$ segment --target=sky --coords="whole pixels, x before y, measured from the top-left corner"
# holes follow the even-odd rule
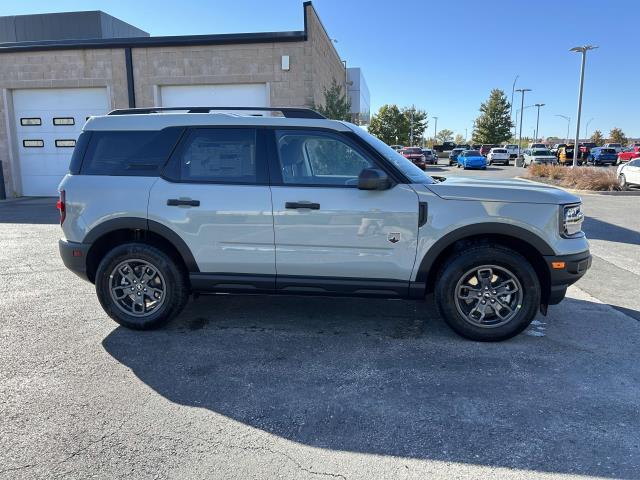
[[[599,49],[589,52],[586,65],[581,134],[590,120],[588,135],[598,128],[607,136],[611,128],[620,127],[629,137],[640,137],[640,0],[538,0],[527,2],[519,0],[314,0],[313,4],[341,56],[351,66],[361,67],[370,90],[372,113],[385,103],[419,107],[438,118],[438,130],[447,128],[464,135],[467,128],[469,136],[480,105],[494,88],[503,89],[510,100],[514,78],[518,75],[516,87],[533,89],[525,95],[525,106],[544,102],[540,112],[540,136],[566,137],[567,121],[555,115],[571,116],[571,137],[575,136],[575,125],[581,55],[568,51],[571,47],[587,44],[599,45]],[[302,0],[56,0],[1,0],[0,16],[61,11],[102,10],[147,31],[153,36],[303,30]],[[536,121],[536,108],[525,108],[522,136],[532,136]],[[514,110],[521,105],[517,92]]]

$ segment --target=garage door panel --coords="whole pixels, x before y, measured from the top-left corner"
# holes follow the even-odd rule
[[[162,106],[167,107],[198,106],[225,107],[242,106],[270,107],[270,103],[267,83],[253,83],[251,84],[233,84],[199,85],[162,86],[160,92]]]
[[[23,196],[40,195],[56,195],[59,182],[67,172],[73,148],[65,146],[60,142],[56,146],[56,140],[77,140],[88,116],[105,114],[110,109],[106,88],[79,88],[77,89],[43,89],[13,90],[13,97],[17,150],[20,167]],[[22,142],[26,140],[42,140],[43,147],[26,147]],[[22,118],[40,118],[40,125],[22,125]],[[54,119],[73,118],[73,124],[55,125]]]

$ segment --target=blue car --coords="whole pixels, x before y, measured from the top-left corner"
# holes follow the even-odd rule
[[[592,147],[590,151],[587,158],[587,163],[595,165],[613,165],[617,163],[618,157],[615,148],[596,147]]]
[[[463,167],[465,169],[472,168],[487,169],[487,160],[479,151],[475,150],[466,150],[457,156],[457,168]]]

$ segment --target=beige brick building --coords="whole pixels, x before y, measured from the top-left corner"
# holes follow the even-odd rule
[[[89,38],[85,40],[49,39],[0,43],[0,156],[7,197],[26,195],[55,195],[55,187],[66,171],[75,141],[87,116],[101,114],[117,108],[167,106],[304,106],[323,102],[323,91],[334,79],[345,86],[345,67],[311,3],[304,2],[304,30],[287,32],[161,37],[153,37],[122,22],[124,35],[132,35],[128,27],[138,32],[132,37]]]

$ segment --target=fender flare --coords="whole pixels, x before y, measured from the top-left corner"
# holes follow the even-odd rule
[[[162,237],[174,246],[182,258],[189,272],[199,272],[199,268],[191,250],[181,237],[173,230],[166,226],[158,222],[140,217],[120,217],[107,220],[93,227],[85,236],[82,243],[88,244],[92,244],[100,238],[109,233],[118,230],[136,230],[152,232]]]
[[[515,238],[527,243],[537,250],[540,255],[555,255],[553,248],[543,239],[537,235],[521,227],[509,224],[494,222],[488,222],[468,225],[460,228],[448,233],[433,244],[427,251],[422,259],[417,272],[416,282],[426,282],[430,271],[433,265],[440,255],[447,248],[457,241],[468,237],[480,235],[501,235]]]

